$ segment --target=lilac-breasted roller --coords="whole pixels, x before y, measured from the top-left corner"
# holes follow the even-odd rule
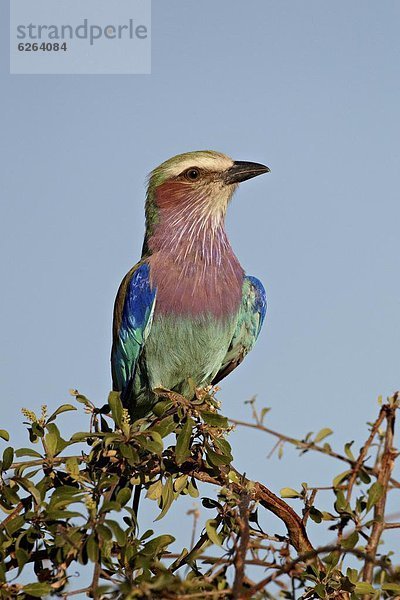
[[[247,276],[234,253],[225,232],[224,221],[227,207],[239,183],[269,171],[269,167],[253,162],[234,161],[226,155],[212,151],[197,151],[174,156],[152,171],[149,180],[146,203],[146,228],[141,260],[125,276],[118,291],[114,309],[113,342],[111,359],[114,390],[120,391],[122,400],[134,418],[142,417],[150,410],[156,398],[153,389],[166,388],[189,396],[194,383],[198,388],[217,383],[237,367],[252,348],[259,334],[266,312],[266,295],[261,282],[254,277]]]

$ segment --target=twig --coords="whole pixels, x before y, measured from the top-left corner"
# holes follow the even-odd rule
[[[321,554],[344,550],[341,546],[336,544],[332,545],[323,546],[301,554],[291,561],[287,562],[279,569],[269,576],[259,582],[250,589],[245,592],[245,598],[252,598],[255,593],[263,589],[270,583],[276,580],[279,576],[290,573],[294,568],[296,566],[301,563],[307,563]],[[374,565],[386,566],[385,560],[378,560],[369,556],[364,552],[356,548],[351,549],[347,549],[346,553],[351,554],[359,558],[362,558]]]
[[[9,470],[15,470],[23,466],[29,467],[32,466],[50,465],[59,464],[65,463],[68,459],[75,459],[79,462],[84,462],[87,457],[80,455],[76,455],[74,456],[68,456],[48,458],[44,458],[40,459],[15,462],[10,465]]]
[[[385,404],[381,409],[379,413],[378,417],[373,425],[369,436],[366,442],[362,448],[356,461],[352,469],[352,473],[349,479],[347,490],[347,501],[350,502],[353,488],[355,482],[359,471],[367,455],[367,453],[379,428],[386,416]]]
[[[98,587],[101,571],[101,564],[100,562],[96,562],[94,566],[93,572],[93,576],[92,581],[90,586],[91,596],[94,600],[98,600],[99,597],[98,592]]]
[[[287,442],[299,448],[307,450],[313,450],[343,461],[353,463],[349,458],[334,451],[318,445],[312,442],[305,442],[277,432],[260,424],[256,424],[233,419],[229,419],[229,422],[239,426],[257,429],[278,438],[282,441]]]
[[[100,556],[94,566],[93,572],[93,576],[92,581],[90,586],[91,596],[94,600],[99,600],[98,587],[99,581],[102,570],[101,558]],[[109,502],[118,484],[113,484],[104,496],[104,503]],[[104,511],[98,520],[98,525],[103,524],[107,515]]]
[[[13,510],[0,524],[0,529],[2,529],[6,527],[7,523],[13,519],[14,517],[20,513],[24,506],[23,502],[19,502]]]
[[[174,572],[184,565],[188,563],[196,554],[200,549],[208,540],[208,536],[206,532],[202,535],[198,541],[193,547],[190,552],[179,560],[172,564],[170,567],[171,572]],[[220,515],[216,519],[216,526],[220,525],[221,519]]]
[[[87,588],[83,588],[71,591],[61,593],[60,596],[64,598],[68,598],[69,596],[73,596],[86,593],[90,591],[90,587],[85,587]]]
[[[385,524],[384,520],[389,480],[394,466],[394,461],[397,454],[393,447],[395,416],[396,404],[392,405],[384,405],[382,408],[384,411],[387,423],[385,435],[384,451],[382,456],[378,479],[378,483],[382,486],[382,495],[376,503],[374,509],[374,520],[370,537],[366,548],[366,552],[368,560],[365,561],[363,572],[363,581],[371,583],[373,578],[373,569],[379,543],[382,534],[385,528]],[[367,594],[366,598],[370,597]]]
[[[232,564],[232,559],[207,555],[201,555],[197,556],[196,560],[201,561],[206,564],[210,564],[212,565],[216,563],[227,564]],[[261,566],[265,568],[281,568],[276,562],[269,562],[259,559],[247,559],[244,561],[246,565]],[[175,559],[180,557],[180,554],[176,553],[167,553],[162,557],[165,559]]]
[[[391,523],[385,523],[384,528],[385,529],[391,529],[400,528],[400,522],[393,522]]]
[[[334,451],[332,449],[321,446],[312,442],[305,442],[285,435],[270,429],[260,424],[251,423],[233,419],[229,419],[229,422],[236,425],[256,429],[276,437],[283,441],[302,449],[307,450],[315,451],[347,463],[354,467],[357,461],[351,459],[344,455]],[[364,465],[364,471],[377,477],[378,475],[377,469]],[[395,488],[400,488],[400,482],[392,478],[389,480]]]
[[[318,491],[315,487],[311,491],[310,497],[306,499],[306,505],[303,517],[303,523],[304,527],[306,526],[309,516],[310,510],[314,503],[314,501]]]
[[[196,536],[197,524],[200,516],[200,512],[196,504],[194,507],[188,511],[187,510],[187,515],[193,515],[193,521],[191,537],[190,545],[189,547],[191,551],[194,546]]]
[[[235,577],[233,587],[233,598],[239,600],[242,596],[243,581],[245,573],[245,560],[250,538],[249,527],[249,511],[250,497],[247,493],[243,494],[239,503],[239,516],[238,520],[239,530],[239,546],[236,550],[234,562],[235,568]]]

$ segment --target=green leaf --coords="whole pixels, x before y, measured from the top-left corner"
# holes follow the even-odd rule
[[[383,486],[378,482],[376,480],[376,482],[372,484],[368,491],[368,495],[366,511],[367,512],[379,501],[383,494],[384,490]]]
[[[65,467],[68,473],[74,478],[78,478],[80,473],[79,472],[79,465],[77,457],[69,457],[65,462]]]
[[[205,411],[200,414],[206,424],[223,429],[227,429],[229,426],[228,419],[225,417],[215,412],[209,411]]]
[[[8,432],[6,430],[0,429],[0,438],[1,438],[8,442],[10,438],[10,436]]]
[[[64,485],[55,489],[51,497],[49,506],[53,509],[62,507],[73,502],[78,502],[84,496],[82,489],[77,488],[73,486]]]
[[[109,541],[112,539],[112,533],[110,529],[106,526],[102,524],[98,524],[96,528],[96,530],[100,538],[104,540]]]
[[[157,556],[162,551],[164,551],[167,546],[175,541],[174,537],[170,535],[162,535],[152,539],[146,543],[141,553],[147,556]]]
[[[343,481],[347,478],[352,471],[350,470],[346,470],[346,471],[341,473],[334,478],[332,484],[333,482],[333,487],[338,487],[341,483]]]
[[[222,454],[228,458],[230,463],[233,459],[233,457],[231,451],[231,447],[228,441],[224,439],[220,438],[218,438],[213,440],[215,446],[220,450]]]
[[[347,568],[346,575],[350,581],[351,583],[355,585],[357,582],[358,577],[358,573],[357,569],[349,568]]]
[[[331,567],[335,567],[338,563],[340,558],[340,552],[338,551],[332,551],[332,552],[327,555],[329,556],[324,557],[323,561],[328,565]]]
[[[207,533],[207,535],[211,542],[219,546],[222,546],[222,541],[216,530],[218,526],[218,525],[217,521],[213,519],[208,519],[205,524],[205,528]]]
[[[71,442],[79,442],[84,441],[88,438],[93,438],[93,434],[88,432],[76,432],[70,437]]]
[[[324,585],[322,584],[317,584],[314,588],[313,590],[315,594],[317,594],[319,598],[325,599],[326,597],[326,589]]]
[[[15,552],[15,557],[16,557],[19,569],[19,573],[21,573],[24,566],[29,560],[30,556],[28,552],[22,548],[18,548]]]
[[[179,493],[186,487],[188,479],[188,475],[185,474],[180,476],[174,481],[174,488],[175,492]]]
[[[53,433],[57,436],[58,441],[57,448],[57,453],[60,453],[63,449],[69,445],[69,442],[68,442],[62,438],[59,430],[56,424],[54,423],[48,423],[46,426],[48,432]]]
[[[173,415],[169,415],[160,421],[152,430],[158,432],[162,439],[163,438],[164,438],[175,430],[177,426],[177,424],[174,420],[174,419]]]
[[[272,409],[268,407],[265,407],[261,409],[260,416],[260,421],[262,425],[264,421],[266,414]]]
[[[44,430],[42,426],[37,422],[33,422],[31,427],[32,433],[33,435],[41,438],[44,434]]]
[[[137,440],[141,445],[145,449],[154,454],[160,455],[163,450],[163,442],[161,437],[159,433],[155,431],[147,431],[142,434],[137,436]]]
[[[49,584],[43,583],[32,583],[23,586],[23,591],[31,596],[40,598],[40,597],[48,595],[51,591],[51,587]]]
[[[127,459],[130,464],[134,464],[139,461],[139,458],[137,453],[133,447],[129,444],[124,443],[119,446],[119,449],[123,457]]]
[[[312,520],[317,523],[321,523],[323,519],[323,514],[317,509],[313,506],[311,506],[309,511],[309,515]]]
[[[345,444],[344,448],[346,456],[351,460],[354,461],[356,460],[351,450],[351,446],[353,445],[354,441],[352,441],[350,442]]]
[[[218,509],[222,509],[222,505],[220,503],[213,499],[205,497],[206,498],[202,498],[202,504],[205,508],[209,509],[213,509],[217,508]]]
[[[130,500],[131,496],[131,489],[127,488],[122,488],[117,494],[116,499],[117,503],[118,503],[122,506],[126,505],[129,500]]]
[[[218,467],[221,466],[230,464],[231,460],[232,460],[231,455],[229,456],[223,455],[225,454],[220,454],[216,452],[209,447],[207,447],[206,452],[207,460],[213,465]]]
[[[385,583],[381,585],[382,589],[382,590],[389,591],[397,592],[398,595],[400,592],[400,584],[392,583]]]
[[[11,505],[20,503],[20,499],[17,493],[15,488],[12,488],[7,485],[3,486],[1,491],[5,501]],[[1,565],[1,560],[0,563]]]
[[[92,533],[88,538],[86,544],[86,550],[88,557],[91,562],[95,563],[98,561],[99,555],[99,546],[97,541],[94,535]]]
[[[159,417],[161,416],[171,408],[172,408],[173,404],[174,403],[170,400],[162,400],[157,403],[152,409],[154,414]]]
[[[194,423],[192,419],[188,418],[186,422],[184,423],[180,432],[177,438],[175,453],[176,453],[176,461],[179,466],[186,460],[190,457],[190,448],[189,450],[191,436]]]
[[[120,392],[110,392],[108,399],[108,403],[111,409],[112,416],[114,421],[118,427],[121,427],[122,423],[123,407],[120,398]]]
[[[365,594],[374,593],[376,590],[372,585],[366,582],[356,582],[355,585],[355,592],[358,594]]]
[[[38,452],[32,449],[28,448],[20,448],[15,451],[15,453],[16,457],[29,456],[29,457],[42,458],[42,455]]]
[[[14,457],[14,451],[12,447],[6,447],[3,453],[2,462],[2,470],[5,471],[9,469],[13,461]]]
[[[363,483],[368,484],[371,482],[371,478],[368,473],[365,469],[361,468],[358,474],[360,479]]]
[[[355,531],[353,531],[350,535],[342,540],[342,545],[345,550],[354,548],[357,544],[359,539],[359,534]]]
[[[336,520],[336,517],[330,513],[325,511],[322,512],[322,517],[324,521],[327,521]]]
[[[168,511],[174,499],[174,495],[173,488],[172,479],[173,478],[169,477],[163,487],[161,498],[161,503],[162,509],[160,513],[155,520],[156,521],[161,520],[165,515]]]
[[[32,482],[25,478],[21,478],[20,480],[19,478],[19,483],[27,492],[31,494],[37,504],[40,505],[41,500],[41,496],[39,491],[34,485]]]
[[[5,527],[9,535],[12,535],[22,527],[25,523],[24,517],[20,515],[18,515],[6,523]]]
[[[92,408],[92,405],[90,401],[83,395],[78,392],[78,390],[70,390],[70,394],[75,397],[78,402],[82,404],[83,404],[89,408]]]
[[[301,498],[301,494],[292,488],[287,487],[280,489],[280,496],[283,498]]]
[[[56,454],[57,452],[58,438],[55,432],[50,432],[45,435],[44,440],[46,449],[46,453],[48,457],[53,458]]]
[[[106,521],[105,519],[105,524],[112,530],[117,542],[120,547],[124,547],[126,543],[126,533],[117,522],[113,520],[107,519]]]
[[[152,500],[157,500],[161,497],[163,488],[161,480],[159,480],[154,483],[150,485],[147,491],[146,496],[148,498]]]
[[[342,490],[338,490],[334,493],[336,493],[336,500],[334,505],[336,510],[340,513],[348,510],[349,509],[349,505],[346,499]]]
[[[333,431],[329,428],[322,428],[317,434],[314,439],[314,442],[315,444],[321,441],[333,433]]]
[[[103,502],[103,503],[99,512],[99,514],[109,513],[110,512],[114,511],[118,512],[121,510],[121,506],[118,502],[114,501],[109,501],[107,502]]]
[[[64,520],[72,518],[79,517],[84,518],[83,514],[76,511],[62,510],[51,510],[46,512],[48,520]]]
[[[196,482],[193,477],[188,485],[187,489],[189,494],[192,498],[196,498],[199,496],[199,492],[197,488]]]
[[[140,541],[142,542],[149,538],[150,537],[154,534],[154,531],[150,529],[149,529],[144,532],[145,533],[141,536]]]
[[[70,404],[62,404],[57,410],[52,413],[52,415],[48,418],[47,423],[49,423],[54,420],[55,420],[58,415],[64,412],[77,410],[78,409],[74,406]]]

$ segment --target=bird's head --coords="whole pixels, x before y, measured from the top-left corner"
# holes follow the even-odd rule
[[[215,229],[223,223],[227,207],[232,196],[239,183],[269,171],[270,169],[264,165],[252,162],[236,161],[219,152],[205,150],[185,153],[173,157],[163,163],[152,171],[149,178],[146,205],[146,230],[145,251],[148,239],[154,234],[158,224],[162,226],[164,233],[172,235],[179,228],[183,227],[187,228],[197,223],[205,223]],[[195,230],[194,226],[191,231]]]

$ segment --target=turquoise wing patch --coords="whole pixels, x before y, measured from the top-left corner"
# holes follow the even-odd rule
[[[213,385],[219,382],[237,367],[243,360],[253,347],[257,339],[264,321],[267,309],[267,302],[265,290],[261,282],[256,277],[246,276],[243,283],[242,302],[239,310],[236,328],[227,353],[220,369],[212,381]]]

